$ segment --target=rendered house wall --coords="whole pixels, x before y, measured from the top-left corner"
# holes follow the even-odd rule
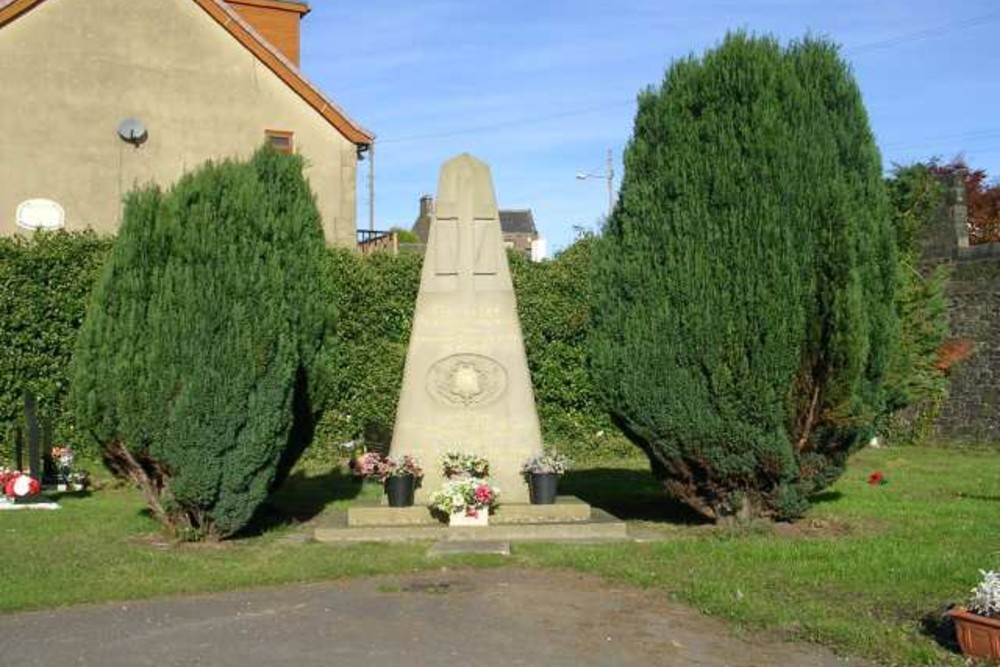
[[[153,181],[166,186],[206,160],[248,155],[264,142],[265,130],[293,130],[296,149],[307,160],[306,174],[316,194],[328,243],[354,246],[356,215],[356,147],[192,0],[47,0],[0,29],[0,235],[15,233],[15,209],[23,200],[41,197],[58,201],[66,210],[66,229],[113,233],[120,222],[122,196],[135,185]],[[125,143],[116,134],[117,123],[129,116],[139,117],[150,131],[148,141],[138,149]]]

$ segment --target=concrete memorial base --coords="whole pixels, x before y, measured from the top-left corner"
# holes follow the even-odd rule
[[[513,542],[536,541],[567,541],[586,542],[621,541],[630,539],[625,522],[574,497],[562,496],[552,505],[503,504],[490,517],[488,527],[457,527],[449,526],[430,513],[427,507],[390,508],[376,505],[356,505],[344,513],[327,518],[314,529],[313,537],[316,541],[332,543],[417,541],[509,541]]]
[[[559,496],[555,504],[547,505],[513,504],[500,504],[489,517],[489,524],[526,524],[584,522],[591,520],[592,510],[590,505],[573,496]],[[357,504],[348,509],[348,527],[389,526],[442,525],[441,521],[425,506],[417,506],[397,508],[374,504]]]

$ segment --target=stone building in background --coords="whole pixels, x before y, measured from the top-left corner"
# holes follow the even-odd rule
[[[15,233],[18,210],[25,214],[22,226],[30,229],[33,210],[43,217],[52,211],[65,211],[65,229],[114,233],[121,221],[121,198],[135,186],[154,182],[166,187],[207,160],[248,156],[266,141],[282,150],[302,154],[323,221],[327,242],[353,247],[356,236],[356,169],[359,156],[369,148],[374,137],[306,79],[299,70],[299,23],[310,9],[304,3],[278,0],[0,0],[0,126],[4,131],[0,162],[0,235]]]
[[[531,261],[540,261],[548,255],[545,241],[538,233],[531,209],[501,209],[499,213],[502,237],[505,248],[515,250]],[[426,244],[428,239],[430,224],[434,211],[434,198],[427,194],[420,198],[419,213],[411,229],[419,238],[421,244]]]

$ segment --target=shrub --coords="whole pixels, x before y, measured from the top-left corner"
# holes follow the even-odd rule
[[[106,268],[99,279],[79,339],[74,362],[73,403],[82,424],[94,435],[110,468],[140,486],[154,515],[169,529],[185,536],[228,537],[243,527],[306,442],[316,410],[322,406],[321,346],[330,315],[321,293],[323,238],[318,214],[298,158],[262,148],[249,162],[209,163],[164,192],[154,185],[130,194],[125,203],[124,220]]]
[[[875,416],[884,410],[883,380],[897,334],[894,311],[895,257],[881,177],[881,166],[858,90],[834,46],[811,39],[782,48],[772,39],[735,34],[704,56],[675,62],[660,88],[641,93],[618,204],[595,251],[592,353],[595,382],[614,419],[647,456],[669,493],[710,518],[753,517],[793,518],[807,510],[807,498],[841,475],[847,456],[869,437]]]

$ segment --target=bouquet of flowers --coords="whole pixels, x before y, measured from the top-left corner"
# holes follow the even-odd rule
[[[419,479],[423,477],[423,471],[416,459],[409,455],[405,455],[396,458],[390,457],[384,457],[382,461],[380,472],[380,478],[383,480],[390,477],[399,477],[410,476]]]
[[[51,450],[50,455],[52,461],[58,473],[58,483],[61,488],[67,486],[71,483],[73,460],[74,462],[74,454],[70,447],[64,446],[56,446]]]
[[[499,490],[491,485],[488,481],[466,477],[446,481],[441,489],[431,494],[429,501],[431,509],[447,515],[462,513],[470,517],[476,517],[481,511],[487,511],[498,504]]]
[[[395,458],[381,455],[374,452],[367,452],[356,460],[354,467],[355,474],[367,478],[383,481],[391,477],[409,476],[419,479],[423,477],[423,472],[417,460],[408,454]]]
[[[482,479],[489,476],[489,463],[486,458],[478,455],[463,453],[455,451],[449,451],[442,458],[442,465],[444,476],[449,479],[468,477]]]
[[[369,479],[378,477],[378,472],[381,466],[382,456],[375,452],[366,452],[354,459],[351,466],[355,476]]]
[[[562,475],[571,467],[572,463],[570,459],[563,455],[555,453],[551,454],[548,453],[536,456],[526,461],[522,467],[522,473],[526,475],[531,474],[555,474]]]

